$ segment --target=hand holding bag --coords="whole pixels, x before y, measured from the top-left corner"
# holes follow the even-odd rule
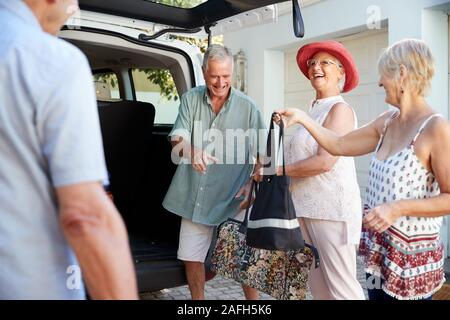
[[[247,238],[247,245],[257,248],[272,250],[292,250],[301,249],[305,246],[289,188],[290,186],[290,177],[286,176],[285,171],[285,161],[283,144],[284,140],[284,125],[281,120],[279,125],[280,129],[278,145],[278,150],[283,150],[282,157],[283,176],[271,175],[264,175],[263,180],[257,184],[255,189],[256,195],[252,208],[248,223]],[[270,124],[270,129],[267,140],[267,153],[271,158],[271,162],[264,167],[268,168],[272,164],[276,165],[276,161],[275,152],[272,152],[272,145],[274,145],[274,129],[273,112]]]

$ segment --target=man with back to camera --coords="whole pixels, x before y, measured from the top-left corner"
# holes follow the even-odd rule
[[[0,259],[1,263],[0,282],[0,299],[85,299],[85,293],[78,266],[79,262],[90,297],[96,299],[137,299],[137,284],[125,227],[116,209],[103,190],[101,182],[107,179],[92,76],[85,56],[73,46],[55,37],[63,24],[78,5],[78,0],[0,0],[0,117]]]

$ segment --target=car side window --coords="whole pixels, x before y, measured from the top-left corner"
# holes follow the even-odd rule
[[[116,74],[112,71],[94,71],[93,78],[97,99],[99,101],[112,101],[121,99],[121,96],[119,88],[118,78]]]
[[[156,113],[155,116],[155,124],[173,124],[177,118],[179,103],[179,95],[173,78],[169,70],[165,69],[148,69],[150,68],[140,69],[130,69],[135,90],[136,101],[151,103],[155,106]]]

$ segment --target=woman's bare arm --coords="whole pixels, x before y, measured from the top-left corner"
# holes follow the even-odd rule
[[[376,119],[361,128],[354,130],[344,136],[340,136],[331,130],[325,128],[309,117],[309,115],[300,109],[289,108],[275,111],[282,116],[286,127],[296,124],[303,125],[317,141],[321,147],[334,156],[357,156],[366,154],[374,151],[377,145],[386,120],[392,115],[392,111],[384,113]],[[278,123],[281,119],[276,116],[275,119]]]

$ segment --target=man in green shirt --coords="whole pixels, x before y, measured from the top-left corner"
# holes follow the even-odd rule
[[[166,209],[182,217],[178,254],[178,258],[184,261],[189,288],[193,299],[204,299],[205,272],[204,263],[212,240],[213,228],[230,217],[236,216],[238,212],[248,206],[247,198],[251,181],[251,177],[257,157],[258,141],[265,133],[265,128],[260,111],[250,98],[231,87],[233,67],[233,57],[230,50],[220,45],[210,45],[204,57],[203,72],[206,85],[193,88],[182,96],[178,117],[169,136],[172,144],[172,159],[179,164],[163,204]],[[248,300],[259,298],[256,289],[244,287],[244,292]]]

